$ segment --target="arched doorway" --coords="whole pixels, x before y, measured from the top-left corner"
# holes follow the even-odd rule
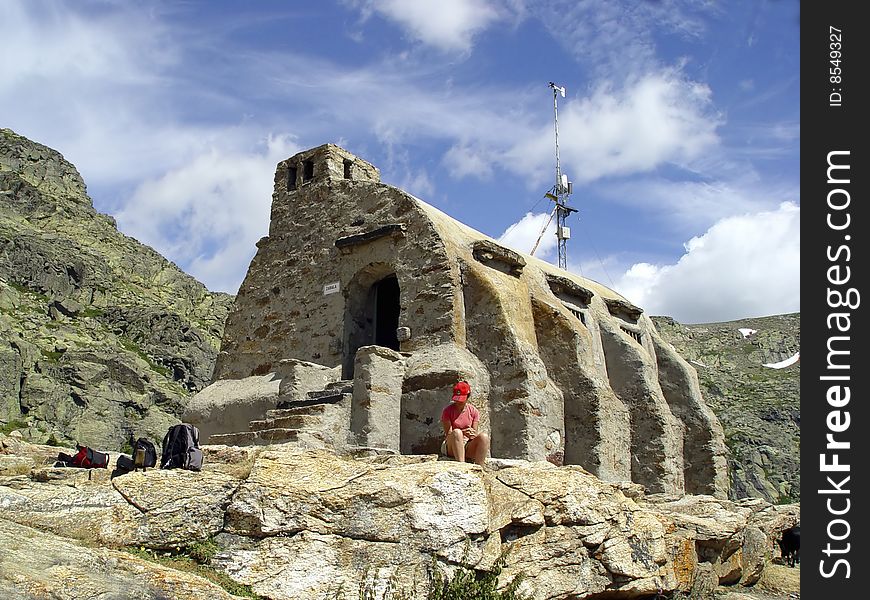
[[[373,265],[357,274],[348,287],[347,307],[345,317],[345,352],[342,363],[342,379],[349,379],[353,377],[355,354],[360,347],[368,345],[379,345],[398,351],[400,348],[396,333],[401,308],[399,283],[396,274],[391,269],[385,273],[384,265]]]
[[[399,323],[400,304],[399,299],[400,291],[397,277],[393,275],[379,281],[373,285],[374,305],[374,327],[375,333],[374,344],[399,351],[399,344],[396,333]]]

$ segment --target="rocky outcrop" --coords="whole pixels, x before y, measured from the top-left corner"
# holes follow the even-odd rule
[[[37,441],[76,442],[116,450],[133,434],[160,441],[168,426],[177,422],[188,396],[209,382],[231,296],[213,293],[151,249],[117,231],[113,218],[96,212],[77,169],[55,151],[2,128],[0,132],[0,425],[8,429],[18,428]]]
[[[704,398],[723,426],[728,450],[731,498],[758,497],[774,503],[800,500],[800,361],[781,368],[766,367],[787,363],[800,351],[800,314],[789,314],[719,323],[683,325],[667,317],[652,317],[661,336],[695,367]]]
[[[706,495],[678,497],[644,494],[637,484],[607,484],[578,466],[557,467],[547,462],[493,461],[487,470],[427,455],[341,456],[327,450],[305,450],[282,444],[257,449],[206,445],[203,472],[152,470],[109,478],[107,472],[42,467],[53,448],[31,445],[19,439],[0,437],[0,466],[20,459],[19,474],[0,475],[0,541],[17,554],[23,551],[19,539],[32,539],[37,550],[25,561],[0,558],[0,588],[20,594],[49,584],[40,567],[77,572],[76,548],[87,545],[84,555],[102,565],[113,559],[126,565],[114,574],[118,582],[137,581],[147,588],[173,579],[163,571],[109,549],[130,546],[166,550],[210,540],[218,547],[208,565],[267,599],[359,598],[359,589],[384,590],[387,585],[423,598],[432,566],[449,573],[461,566],[479,571],[490,570],[504,556],[503,584],[520,572],[526,577],[522,589],[537,599],[643,598],[683,591],[697,594],[726,584],[740,590],[755,583],[772,557],[773,538],[800,519],[796,507],[775,507],[759,499],[736,503]],[[33,592],[31,598],[77,597],[55,580],[46,592]],[[196,580],[186,598],[223,598]],[[105,585],[106,569],[101,565],[86,577]],[[67,558],[49,567],[60,554],[50,551],[51,539]]]
[[[144,560],[128,553],[107,548],[93,548],[69,539],[50,534],[0,518],[0,547],[4,548],[0,561],[0,596],[7,598],[47,599],[74,600],[84,598],[136,598],[144,600],[164,600],[168,598],[186,598],[216,600],[231,600],[240,597],[229,594],[219,586],[201,577]]]

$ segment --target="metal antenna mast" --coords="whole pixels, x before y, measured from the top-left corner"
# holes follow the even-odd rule
[[[558,134],[558,112],[557,99],[559,95],[565,97],[566,91],[564,87],[558,86],[554,82],[549,82],[549,87],[553,90],[554,106],[555,145],[556,167],[556,184],[546,196],[555,202],[555,211],[557,223],[556,233],[558,242],[558,266],[563,269],[567,269],[567,241],[570,237],[570,230],[565,224],[568,214],[578,211],[567,206],[567,200],[573,190],[572,182],[568,181],[567,175],[562,174],[560,164]]]

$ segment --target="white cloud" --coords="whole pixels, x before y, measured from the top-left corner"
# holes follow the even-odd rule
[[[525,254],[529,254],[540,237],[540,241],[534,255],[540,258],[544,258],[556,248],[557,244],[555,233],[555,218],[550,222],[550,215],[543,213],[533,213],[529,212],[519,221],[508,228],[497,240],[503,244]],[[546,223],[548,228],[541,235]]]
[[[500,18],[498,9],[486,0],[377,0],[370,0],[363,5],[365,15],[374,11],[401,26],[411,38],[444,51],[468,51],[471,47],[473,37]]]
[[[790,185],[785,185],[772,181],[759,181],[756,173],[747,167],[747,172],[741,174],[725,173],[723,177],[702,181],[677,181],[651,177],[638,177],[611,183],[598,191],[606,202],[628,206],[633,210],[648,213],[656,222],[668,224],[669,230],[690,234],[709,227],[716,222],[730,216],[773,209],[781,203],[799,197],[799,189]]]
[[[153,77],[154,69],[172,64],[176,58],[172,51],[172,45],[167,43],[166,32],[155,19],[151,21],[143,11],[131,10],[121,13],[114,10],[94,11],[87,16],[70,8],[63,3],[38,1],[18,2],[13,0],[3,3],[4,33],[2,42],[4,52],[0,53],[0,68],[4,74],[0,84],[0,89],[4,92],[29,82],[57,80],[66,84],[71,84],[76,91],[82,91],[88,83],[110,80],[120,83],[157,83]],[[152,69],[140,68],[152,64]],[[147,53],[147,60],[140,54]]]
[[[252,148],[252,140],[290,131],[312,145],[346,136],[362,156],[378,161],[386,179],[430,201],[439,180],[416,161],[430,150],[445,148],[440,163],[454,178],[472,177],[491,181],[507,170],[538,190],[551,185],[553,156],[552,123],[544,84],[512,88],[483,81],[465,85],[452,78],[455,56],[410,52],[381,59],[341,62],[316,56],[317,48],[275,51],[254,47],[227,47],[213,30],[179,31],[185,20],[165,18],[166,5],[146,6],[120,2],[82,3],[3,2],[4,35],[0,40],[0,112],[14,130],[60,150],[79,167],[88,183],[112,187],[121,225],[212,286],[233,291],[247,263],[239,257],[250,251],[267,224],[267,204],[256,204],[249,213],[238,208],[255,196],[267,203],[275,162],[292,154],[296,146],[281,136],[280,149]],[[584,63],[602,65],[597,87],[584,91],[563,80],[569,94],[559,105],[562,168],[577,184],[610,177],[607,187],[619,202],[654,208],[693,227],[681,240],[736,212],[758,212],[759,206],[748,182],[735,183],[734,174],[715,169],[724,149],[718,135],[723,119],[714,106],[709,87],[658,61],[653,23],[658,18],[673,35],[698,36],[704,27],[691,3],[678,0],[658,3],[563,3],[553,10],[535,0],[451,1],[346,0],[368,15],[380,14],[426,45],[453,52],[469,50],[478,34],[514,19],[540,17],[558,42],[568,45]],[[528,253],[548,215],[527,215],[507,242]],[[668,163],[699,172],[706,183],[672,183],[657,181],[655,170]],[[799,127],[786,123],[775,132],[784,143],[799,138]],[[555,236],[548,231],[536,255],[543,256],[555,248]],[[621,177],[650,173],[648,180],[624,182]],[[758,131],[759,138],[770,139],[770,132]]]
[[[86,180],[117,181],[157,168],[181,148],[186,148],[203,133],[188,127],[189,135],[168,136],[172,119],[166,103],[156,100],[169,85],[164,73],[175,65],[179,57],[165,26],[134,5],[103,6],[87,15],[80,7],[61,2],[3,2],[4,31],[0,45],[0,112],[7,120],[4,124],[29,137],[62,150],[85,174]]]
[[[435,185],[428,173],[424,170],[413,172],[406,172],[398,187],[409,192],[413,195],[420,198],[431,198],[435,193]]]
[[[257,150],[243,151],[215,147],[157,178],[147,180],[136,189],[128,203],[116,216],[121,229],[164,254],[185,265],[187,271],[211,289],[235,293],[253,255],[256,241],[267,233],[274,171],[276,163],[300,150],[285,137],[269,139]]]
[[[646,310],[647,314],[665,314],[687,323],[726,321],[742,318],[800,311],[800,208],[786,201],[775,210],[730,217],[720,220],[702,235],[693,238],[685,244],[685,254],[673,265],[634,264],[622,277],[616,287],[619,292]]]
[[[616,72],[630,78],[640,73],[661,68],[658,52],[656,36],[665,33],[685,39],[696,39],[702,37],[707,27],[705,17],[716,10],[714,3],[700,3],[693,0],[671,0],[663,2],[638,2],[634,0],[616,0],[577,2],[573,0],[529,0],[531,12],[537,16],[555,39],[591,70],[596,78],[612,78]]]
[[[485,149],[480,147],[472,147],[466,144],[459,144],[451,147],[444,155],[442,162],[452,177],[460,179],[466,177],[471,177],[483,180],[489,179],[492,175],[493,170],[491,161]]]
[[[227,149],[249,147],[253,140],[264,138],[269,130],[252,122],[246,122],[243,111],[244,101],[232,91],[221,93],[213,83],[221,77],[220,67],[194,62],[194,50],[201,51],[210,44],[196,34],[185,31],[160,11],[167,7],[110,1],[70,3],[36,1],[3,3],[4,34],[0,39],[0,113],[7,119],[3,125],[60,151],[75,164],[90,185],[128,187],[145,178],[153,178],[184,165],[216,146]]]
[[[2,41],[10,74],[0,92],[0,110],[17,116],[12,128],[66,152],[91,181],[120,182],[154,175],[188,160],[230,133],[240,142],[281,129],[323,137],[316,124],[327,122],[354,138],[374,133],[382,143],[401,144],[428,139],[451,144],[441,160],[452,176],[490,178],[494,167],[541,174],[541,179],[527,178],[531,187],[547,178],[552,157],[552,125],[545,111],[538,110],[545,91],[485,86],[440,88],[432,83],[445,75],[438,68],[393,57],[380,63],[349,69],[323,59],[295,54],[230,54],[221,57],[225,68],[238,76],[235,95],[217,95],[222,77],[207,65],[195,68],[195,79],[180,75],[191,58],[192,48],[211,48],[209,41],[185,37],[145,11],[121,3],[100,18],[85,17],[66,5],[49,4],[58,15],[44,20],[13,3],[12,31],[19,37]],[[662,70],[624,83],[604,82],[588,96],[570,99],[560,108],[563,158],[576,182],[650,169],[668,161],[684,161],[715,144],[718,117],[712,109],[708,89],[673,70]],[[450,2],[374,2],[363,6],[457,33],[455,39],[469,41],[471,34],[503,15],[523,13],[520,3]],[[252,121],[231,131],[227,118],[242,124],[248,88],[280,102],[281,108],[257,116],[269,129]],[[38,99],[38,106],[22,111],[20,93]],[[324,119],[294,119],[295,114],[323,114]],[[205,117],[189,120],[185,111]]]
[[[215,76],[207,67],[188,72],[191,37],[175,35],[157,13],[126,3],[106,3],[89,12],[86,6],[52,2],[4,3],[5,34],[0,41],[0,113],[12,119],[3,125],[58,150],[80,170],[90,188],[98,187],[113,194],[94,198],[98,210],[110,210],[116,217],[122,231],[153,247],[214,290],[235,292],[255,249],[254,242],[267,231],[274,165],[299,149],[285,134],[266,139],[264,128],[254,123],[236,124],[219,113],[240,100],[197,85],[196,78]]]
[[[666,163],[686,164],[718,144],[717,128],[721,123],[721,118],[713,109],[710,91],[707,86],[685,79],[678,71],[666,70],[651,73],[620,86],[609,83],[601,85],[588,96],[566,102],[559,114],[561,156],[572,179],[578,182],[586,182],[605,177],[650,171]],[[539,171],[546,173],[553,155],[552,125],[541,125],[537,134],[518,139],[505,153],[505,162],[516,168],[531,163]]]

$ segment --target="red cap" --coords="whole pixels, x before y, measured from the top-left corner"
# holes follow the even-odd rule
[[[453,387],[453,393],[452,402],[465,402],[468,396],[471,392],[470,385],[464,381],[460,381]]]

